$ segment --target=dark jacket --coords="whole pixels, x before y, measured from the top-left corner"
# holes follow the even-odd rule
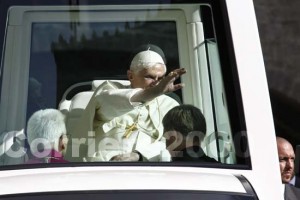
[[[284,199],[287,200],[299,200],[300,198],[300,189],[293,186],[289,184],[285,184]]]
[[[294,186],[298,188],[300,188],[300,177],[296,176],[295,177],[295,185]]]
[[[207,156],[204,152],[201,147],[197,146],[192,146],[194,147],[189,147],[185,149],[182,150],[182,154],[181,155],[176,157],[172,157],[172,161],[189,161],[202,162],[206,162],[219,163],[215,159]]]

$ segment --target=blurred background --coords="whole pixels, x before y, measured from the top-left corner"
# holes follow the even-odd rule
[[[269,89],[273,111],[276,135],[281,136],[289,140],[294,145],[300,145],[300,11],[300,1],[296,0],[283,1],[275,0],[253,0],[256,14],[264,59],[268,81]]]

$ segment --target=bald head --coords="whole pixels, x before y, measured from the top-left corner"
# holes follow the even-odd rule
[[[295,154],[292,145],[285,139],[281,137],[276,137],[278,153],[280,165],[280,169],[282,181],[282,183],[289,183],[289,181],[293,178],[294,174],[294,166]]]

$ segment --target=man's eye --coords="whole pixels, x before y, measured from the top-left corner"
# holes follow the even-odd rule
[[[165,77],[160,77],[159,76],[158,81],[160,81]]]
[[[281,162],[286,161],[289,159],[284,157],[283,158],[279,158],[280,163]]]
[[[143,78],[148,79],[155,80],[155,78],[154,77],[146,76]]]

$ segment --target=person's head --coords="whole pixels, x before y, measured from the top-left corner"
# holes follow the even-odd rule
[[[171,109],[167,113],[163,118],[162,122],[164,127],[164,135],[166,138],[167,146],[170,146],[170,144],[174,144],[174,140],[181,141],[177,149],[179,150],[186,147],[195,145],[199,145],[206,133],[206,121],[200,109],[192,105],[182,104]]]
[[[292,145],[285,139],[281,137],[276,137],[278,153],[279,158],[279,162],[281,175],[282,183],[289,183],[289,181],[293,178],[294,174],[294,166],[295,154]]]
[[[128,79],[131,83],[131,88],[145,88],[152,87],[158,83],[164,76],[167,70],[166,65],[165,58],[162,50],[158,47],[149,43],[148,45],[144,45],[135,50],[133,56],[130,66],[130,68],[127,72]]]
[[[42,144],[51,145],[51,148],[64,154],[66,150],[67,144],[68,141],[66,137],[66,133],[65,116],[59,111],[55,109],[43,109],[45,110],[40,110],[34,113],[29,119],[27,125],[27,138],[30,146],[32,150],[36,150],[38,144]]]

